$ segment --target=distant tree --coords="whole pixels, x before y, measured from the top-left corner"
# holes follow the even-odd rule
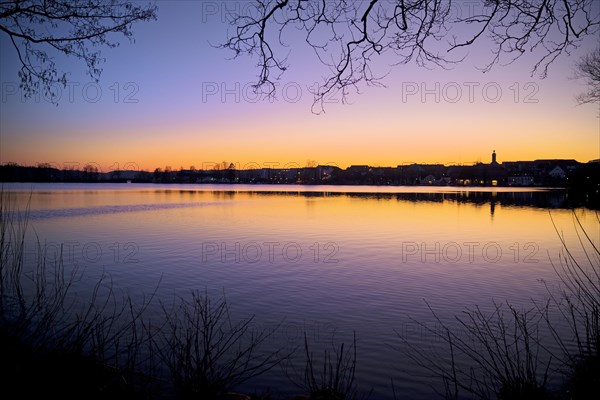
[[[172,183],[176,175],[173,170],[171,166],[165,166],[164,170],[162,174],[162,182],[165,183]]]
[[[55,166],[49,163],[38,163],[37,166],[37,168],[41,169],[56,168]]]
[[[597,47],[594,51],[582,57],[575,66],[576,70],[576,78],[584,79],[588,87],[587,91],[577,96],[577,100],[579,104],[600,102],[600,47]]]
[[[86,164],[83,169],[83,174],[82,178],[87,181],[97,181],[99,177],[99,171],[97,167],[91,164]]]
[[[98,168],[95,166],[90,164],[86,164],[83,169],[83,173],[84,172],[89,174],[98,173]]]
[[[275,82],[287,68],[287,34],[301,30],[305,42],[314,52],[317,59],[331,71],[322,84],[313,88],[317,113],[322,111],[324,103],[332,95],[339,95],[344,102],[350,88],[358,89],[358,84],[381,85],[381,79],[388,71],[378,74],[373,69],[375,57],[392,52],[396,64],[406,64],[413,61],[421,67],[438,66],[445,68],[465,59],[469,46],[488,37],[492,57],[481,69],[488,72],[495,64],[511,63],[527,52],[536,51],[537,58],[531,72],[543,78],[547,75],[549,65],[558,57],[579,46],[585,37],[597,35],[600,27],[598,0],[487,0],[479,2],[466,2],[431,0],[372,0],[359,2],[347,0],[254,0],[252,6],[242,8],[242,13],[231,18],[231,27],[226,42],[219,47],[232,50],[235,57],[246,54],[257,57],[259,73],[255,88],[270,95],[275,95]]]
[[[117,47],[120,42],[113,40],[112,34],[121,34],[132,42],[132,25],[136,22],[156,19],[157,6],[151,5],[140,5],[136,2],[116,0],[14,0],[0,2],[0,31],[7,35],[15,50],[21,65],[18,75],[21,81],[21,87],[26,98],[41,91],[49,98],[53,98],[52,85],[57,84],[67,85],[67,73],[60,70],[55,61],[55,56],[62,55],[79,59],[86,65],[87,73],[93,80],[98,81],[102,71],[100,64],[104,61],[98,47]]]
[[[156,168],[153,173],[153,181],[156,182],[161,182],[163,178],[163,172],[161,168]]]

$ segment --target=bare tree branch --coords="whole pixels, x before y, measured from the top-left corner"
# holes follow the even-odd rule
[[[386,74],[376,75],[373,71],[375,58],[391,52],[396,59],[395,65],[413,62],[422,67],[437,66],[447,68],[467,57],[457,51],[483,40],[490,42],[491,60],[479,69],[486,72],[498,64],[510,64],[529,51],[537,55],[537,60],[532,67],[531,74],[546,77],[550,65],[558,57],[578,47],[585,37],[596,35],[600,29],[600,8],[594,0],[484,0],[478,5],[448,0],[366,0],[362,1],[334,0],[254,0],[255,7],[244,9],[253,11],[231,17],[227,40],[219,47],[232,50],[235,57],[245,54],[256,57],[259,71],[255,89],[274,96],[276,80],[286,71],[288,53],[280,55],[287,39],[293,35],[287,28],[301,31],[307,45],[314,50],[318,60],[330,70],[329,74],[315,90],[314,111],[321,113],[328,97],[338,95],[344,103],[351,87],[358,91],[359,84],[382,85],[381,80]]]
[[[67,73],[59,70],[54,57],[60,54],[81,60],[86,64],[87,74],[97,82],[102,72],[100,65],[104,61],[98,48],[104,46],[110,48],[118,46],[119,42],[112,39],[111,34],[121,34],[126,38],[133,42],[132,24],[136,22],[156,19],[157,6],[152,5],[138,6],[129,1],[111,0],[89,0],[72,2],[64,0],[45,1],[41,0],[16,0],[0,2],[0,31],[8,36],[17,54],[21,66],[19,74],[25,97],[29,97],[41,91],[49,98],[53,98],[52,85],[57,84],[67,85]]]
[[[582,57],[575,65],[576,72],[575,77],[584,80],[588,87],[587,91],[578,95],[576,98],[579,104],[600,102],[600,46],[592,52]]]

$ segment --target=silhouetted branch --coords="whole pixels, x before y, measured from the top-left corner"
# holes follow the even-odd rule
[[[276,330],[252,330],[252,318],[233,323],[230,317],[229,307],[224,296],[217,301],[212,301],[206,293],[193,292],[190,300],[181,299],[175,310],[170,310],[163,304],[164,315],[166,322],[157,347],[160,356],[170,371],[177,394],[183,398],[194,396],[201,398],[217,398],[235,386],[267,371],[276,366],[289,355],[281,353],[277,350],[264,352],[261,347]]]
[[[577,100],[579,104],[591,103],[596,102],[600,102],[600,46],[590,53],[584,56],[575,65],[576,72],[575,77],[579,79],[583,79],[588,87],[587,91],[577,96]]]
[[[57,84],[67,85],[67,73],[60,71],[55,61],[55,56],[60,54],[81,60],[86,64],[87,74],[97,82],[102,72],[100,65],[104,60],[101,56],[101,52],[94,48],[103,47],[118,47],[119,42],[111,39],[110,34],[118,33],[133,41],[132,23],[156,19],[157,6],[151,5],[139,6],[132,2],[116,0],[56,1],[30,0],[15,1],[0,2],[0,31],[8,35],[18,57],[21,67],[19,73],[22,88],[26,97],[42,91],[49,98],[53,98],[52,85]]]
[[[386,74],[376,75],[372,68],[376,56],[392,52],[396,60],[395,65],[413,62],[422,67],[437,66],[445,68],[464,59],[465,55],[450,56],[459,49],[466,48],[486,36],[491,44],[492,59],[480,69],[487,72],[496,64],[513,62],[527,52],[540,50],[531,72],[543,78],[547,75],[549,66],[556,58],[579,46],[583,38],[597,34],[600,26],[600,16],[593,0],[488,0],[478,4],[436,0],[373,0],[361,2],[342,0],[256,0],[252,15],[240,14],[232,18],[227,40],[220,47],[232,50],[235,57],[246,54],[257,57],[259,72],[255,88],[274,96],[275,82],[287,68],[287,56],[279,55],[289,28],[301,31],[306,44],[313,49],[318,60],[329,69],[330,73],[314,91],[314,111],[321,112],[327,99],[333,95],[339,95],[344,103],[350,88],[358,89],[358,84],[381,85],[381,78]]]

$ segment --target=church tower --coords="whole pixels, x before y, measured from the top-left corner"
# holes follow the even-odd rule
[[[494,149],[492,155],[492,160],[491,164],[496,165],[498,164],[496,158],[496,153]]]

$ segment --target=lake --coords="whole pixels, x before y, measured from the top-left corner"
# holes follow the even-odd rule
[[[355,332],[357,341],[357,382],[362,392],[372,390],[371,399],[392,399],[391,380],[399,398],[430,399],[441,383],[405,356],[399,335],[409,341],[429,339],[433,347],[444,345],[419,324],[435,328],[436,322],[429,308],[450,321],[452,316],[477,305],[490,310],[494,302],[526,306],[534,299],[547,298],[547,290],[541,280],[551,284],[557,279],[550,259],[556,259],[562,246],[552,221],[565,236],[575,255],[581,256],[574,227],[574,212],[597,244],[599,240],[596,211],[585,208],[569,209],[566,194],[559,190],[496,188],[250,185],[65,184],[22,184],[4,184],[4,189],[22,210],[30,203],[27,255],[32,260],[36,241],[46,245],[50,254],[59,254],[61,247],[65,264],[84,267],[91,281],[102,273],[110,274],[115,287],[137,296],[157,290],[159,299],[186,296],[195,289],[217,297],[225,293],[235,318],[255,317],[253,324],[261,328],[279,327],[273,338],[273,346],[302,345],[305,331],[318,352],[319,346],[351,341]],[[270,387],[274,393],[291,394],[300,393],[278,368],[245,384],[241,389],[250,392]],[[302,351],[296,364],[302,368]]]

